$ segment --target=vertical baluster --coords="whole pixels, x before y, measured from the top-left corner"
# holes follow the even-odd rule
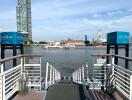
[[[42,71],[41,67],[42,63],[41,62],[41,56],[40,59],[40,91],[41,89],[41,69]]]
[[[5,64],[1,63],[1,69],[2,81],[2,99],[5,100],[6,100],[6,97],[5,94],[6,96],[5,91],[5,78],[4,69],[4,65]]]
[[[53,68],[53,85],[55,82],[54,76],[55,72],[54,74],[55,68]]]
[[[48,76],[48,72],[49,68],[48,70],[49,65],[47,61],[46,68],[46,72],[45,85],[45,89],[47,89],[47,84]]]
[[[82,66],[82,79],[84,82],[84,66]]]
[[[79,81],[81,81],[81,69],[79,67]]]
[[[129,99],[132,100],[132,74],[130,77],[130,92]]]
[[[89,79],[88,72],[88,64],[86,64],[86,79],[88,83],[88,77]]]
[[[50,82],[50,86],[52,83],[52,66],[50,64],[50,81],[49,79]]]
[[[79,83],[79,68],[77,71],[77,80]]]
[[[114,69],[115,57],[112,56],[112,76],[114,76],[114,70],[116,69]],[[114,84],[115,86],[115,82],[114,80]]]

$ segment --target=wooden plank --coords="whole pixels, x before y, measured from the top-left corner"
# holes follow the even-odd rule
[[[113,98],[108,95],[105,91],[97,90],[90,90],[88,91],[89,99],[90,100],[113,100]],[[116,100],[118,100],[117,98]]]

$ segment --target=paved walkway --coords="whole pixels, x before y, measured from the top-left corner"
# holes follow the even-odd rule
[[[16,97],[12,100],[44,100],[44,92],[39,92],[33,91],[29,91],[27,95],[19,95],[19,94],[15,96]]]
[[[112,95],[112,97],[108,95],[105,91],[97,90],[87,90],[86,86],[84,85],[80,85],[75,83],[71,81],[65,80],[62,81],[56,84],[52,85],[49,87],[47,92],[46,97],[45,96],[45,92],[41,92],[29,91],[27,95],[20,95],[18,94],[13,100],[122,100],[124,99],[118,98],[120,97],[116,94],[115,93],[115,97],[114,99]],[[44,98],[44,97],[46,98],[44,99]]]
[[[61,82],[58,84],[53,85],[48,88],[48,93],[47,91],[46,99],[44,100],[80,100],[79,91],[79,86],[77,84],[73,84],[71,81],[67,82],[69,81],[64,81],[62,82]]]

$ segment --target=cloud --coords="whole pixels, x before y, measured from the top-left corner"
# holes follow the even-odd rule
[[[122,0],[110,0],[112,1],[104,0],[32,0],[32,13],[33,33],[33,38],[34,40],[53,39],[63,39],[67,37],[79,38],[83,38],[85,33],[86,34],[90,34],[90,37],[96,36],[95,35],[98,29],[101,29],[106,33],[110,31],[119,30],[127,31],[132,32],[132,30],[130,26],[132,26],[132,20],[131,22],[132,16],[132,2],[131,0],[127,0],[127,2]],[[4,10],[4,11],[0,10],[0,26],[4,27],[7,30],[16,30],[16,11],[15,7],[16,5],[15,3],[11,3],[10,7],[6,6],[2,6],[0,3],[2,9],[8,8],[8,10]],[[9,0],[8,5],[10,4],[11,0],[10,2]],[[13,7],[15,9],[9,9]]]
[[[122,11],[120,10],[127,9],[131,8],[132,4],[129,2],[124,1],[120,2],[119,0],[114,1],[112,0],[111,2],[113,1],[115,3],[110,3],[109,1],[104,0],[100,1],[94,0],[65,0],[67,1],[63,0],[49,0],[47,1],[42,1],[39,3],[35,4],[31,7],[33,7],[33,19],[39,19],[56,18],[63,18],[75,16],[84,15],[89,15],[93,14],[95,18],[99,13],[110,12],[107,14],[110,14],[114,12],[112,11],[116,11],[115,13],[117,13],[117,11]]]
[[[0,32],[4,32],[5,30],[5,29],[0,27]]]
[[[113,20],[109,20],[95,19],[97,20],[93,19],[94,20],[86,19],[82,19],[78,21],[72,22],[71,22],[67,20],[62,20],[59,22],[60,24],[53,25],[51,24],[52,25],[42,26],[36,27],[36,29],[34,29],[34,32],[39,33],[41,33],[41,37],[44,37],[42,38],[46,40],[49,39],[55,39],[55,40],[60,37],[60,39],[64,39],[66,37],[70,37],[76,39],[81,38],[79,39],[83,39],[85,34],[89,34],[89,38],[92,39],[94,35],[95,37],[98,29],[101,29],[105,32],[103,33],[107,33],[113,31],[127,31],[131,33],[132,31],[131,27],[132,25],[132,20],[131,22],[132,16],[132,15],[129,16],[125,16],[121,18]],[[63,26],[62,23],[65,23]],[[36,34],[35,38],[37,36]],[[39,39],[39,36],[38,37]]]

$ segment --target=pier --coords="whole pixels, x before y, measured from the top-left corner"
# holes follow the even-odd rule
[[[28,97],[28,100],[36,100],[31,98],[37,98],[37,100],[90,100],[119,100],[123,99],[128,100],[132,100],[132,71],[125,69],[125,66],[116,65],[114,62],[115,57],[119,57],[118,58],[123,60],[127,60],[132,63],[132,58],[120,56],[118,55],[105,54],[103,55],[93,55],[90,57],[97,57],[97,63],[94,64],[93,75],[93,77],[89,77],[86,73],[88,70],[88,65],[82,66],[81,66],[73,72],[72,76],[68,77],[61,76],[61,73],[52,65],[47,62],[46,72],[45,83],[45,90],[42,90],[41,73],[41,66],[42,66],[41,62],[42,60],[40,55],[21,55],[8,58],[7,58],[0,60],[1,66],[0,81],[1,85],[0,92],[0,99],[3,100],[11,100],[9,99],[18,100],[26,100]],[[17,66],[9,68],[10,69],[5,70],[3,64],[4,64],[9,61],[10,61],[14,59],[19,59],[20,61],[17,65]],[[28,80],[26,82],[26,86],[29,90],[22,90],[21,87],[20,80],[25,71],[26,72],[26,76]],[[106,62],[106,58],[109,57],[111,63],[107,64]],[[21,70],[24,68],[24,71]],[[28,60],[25,59],[28,58]]]

